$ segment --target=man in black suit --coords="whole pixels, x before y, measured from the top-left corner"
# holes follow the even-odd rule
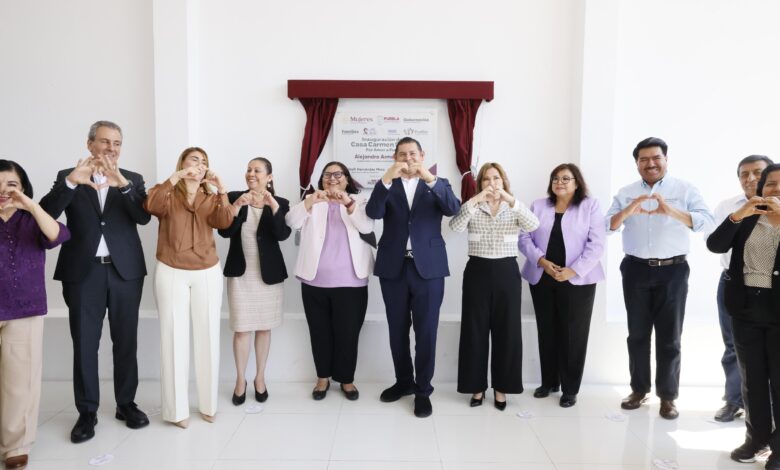
[[[116,418],[125,421],[127,426],[134,429],[146,426],[150,421],[134,402],[138,381],[137,361],[136,357],[138,314],[146,268],[137,226],[150,222],[150,215],[144,211],[142,204],[146,196],[142,175],[117,167],[122,144],[122,133],[118,125],[108,121],[97,121],[89,130],[87,146],[91,156],[79,161],[76,167],[60,171],[52,188],[39,204],[55,219],[65,212],[72,238],[62,245],[53,279],[62,281],[64,299],[69,309],[69,320],[74,349],[73,377],[75,401],[79,417],[71,433],[71,441],[77,443],[93,438],[99,403],[98,350],[104,317],[107,309],[113,348],[114,391],[117,405]]]

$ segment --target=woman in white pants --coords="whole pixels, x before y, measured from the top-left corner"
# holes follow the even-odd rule
[[[192,323],[196,382],[198,394],[198,408],[203,419],[213,423],[216,414],[219,358],[219,333],[223,280],[212,230],[230,227],[235,212],[228,200],[222,180],[208,167],[208,156],[202,148],[192,147],[184,150],[179,158],[176,170],[167,180],[150,189],[143,207],[159,219],[158,243],[156,256],[158,261],[155,273],[155,294],[160,322],[161,346],[162,418],[183,428],[187,428],[189,415],[188,391],[189,377],[189,321]]]

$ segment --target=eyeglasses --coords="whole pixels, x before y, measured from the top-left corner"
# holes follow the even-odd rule
[[[551,182],[554,183],[558,183],[567,184],[576,179],[577,178],[567,176],[561,177],[555,176],[551,178]]]
[[[340,171],[336,171],[338,172],[324,172],[323,175],[323,179],[325,180],[330,179],[332,178],[337,180],[341,179],[344,175],[344,172]]]

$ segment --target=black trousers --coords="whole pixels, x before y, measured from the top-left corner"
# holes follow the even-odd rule
[[[85,278],[79,283],[63,282],[63,297],[69,309],[69,321],[74,350],[73,380],[76,409],[81,413],[98,411],[100,398],[98,372],[98,352],[104,319],[107,311],[112,342],[114,391],[116,403],[120,405],[128,404],[134,401],[138,384],[137,349],[137,333],[139,309],[144,279],[123,280],[112,264],[100,264],[95,261],[87,261],[93,263]]]
[[[649,393],[651,389],[651,367],[650,358],[652,333],[655,329],[656,369],[656,393],[661,399],[674,400],[678,397],[681,360],[681,338],[688,287],[688,278],[690,270],[687,262],[666,266],[653,267],[624,257],[621,266],[624,299],[627,312],[628,336],[627,341],[632,391],[638,393]]]
[[[780,431],[774,428],[780,421],[780,323],[752,322],[743,318],[749,318],[752,312],[760,311],[762,318],[778,313],[780,306],[771,304],[770,289],[748,289],[745,303],[747,311],[744,316],[732,317],[733,340],[742,377],[742,393],[746,414],[746,441],[751,443],[757,448],[768,444],[774,453],[780,452]]]
[[[425,279],[421,277],[417,270],[413,259],[407,258],[404,262],[401,275],[396,279],[380,278],[380,284],[385,305],[388,324],[389,339],[397,384],[414,386],[416,395],[429,396],[434,392],[431,383],[434,372],[437,334],[440,309],[444,292],[444,278]],[[415,356],[413,365],[410,350],[410,330],[413,326],[415,337]]]
[[[557,387],[560,383],[563,394],[575,395],[579,392],[585,363],[591,318],[596,288],[596,284],[582,285],[573,285],[569,282],[558,282],[545,273],[539,282],[530,287],[536,318],[541,369],[542,385],[548,387]]]
[[[494,390],[506,393],[523,393],[522,374],[521,285],[521,279],[516,257],[493,259],[470,256],[464,272],[462,295],[462,313],[458,365],[458,393],[479,393],[487,389],[487,375],[489,351],[492,342],[492,352],[490,359],[491,380]]]
[[[332,377],[336,382],[349,384],[353,382],[357,362],[359,335],[366,315],[368,292],[367,286],[359,287],[321,288],[302,283],[302,298],[311,340],[312,351],[318,378]]]

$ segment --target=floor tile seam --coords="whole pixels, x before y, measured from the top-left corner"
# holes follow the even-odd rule
[[[247,414],[245,413],[241,418],[241,419],[235,427],[232,432],[230,438],[226,440],[222,447],[217,454],[217,459],[219,459],[223,453],[232,441],[237,435],[238,431],[247,419]]]
[[[528,421],[524,421],[522,424],[527,427],[530,432],[532,432],[539,446],[541,447],[548,459],[548,463],[555,465],[555,463],[547,448],[543,445],[541,438],[532,425],[532,423]]]
[[[336,416],[336,422],[334,427],[329,450],[328,455],[328,463],[326,468],[330,469],[330,463],[332,460],[336,440],[339,428],[341,421],[342,412],[344,405],[343,400],[339,406],[338,414]]]

